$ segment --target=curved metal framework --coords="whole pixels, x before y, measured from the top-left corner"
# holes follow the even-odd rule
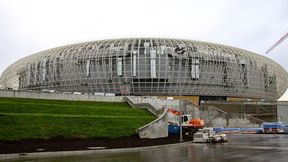
[[[118,39],[87,42],[59,47],[43,51],[24,58],[14,63],[5,70],[0,79],[0,84],[6,88],[25,90],[53,90],[63,92],[100,93],[113,93],[117,95],[186,95],[209,96],[227,96],[251,98],[260,98],[272,100],[279,98],[285,91],[288,85],[288,73],[277,63],[263,56],[242,49],[211,43],[196,41],[172,39],[143,38]]]

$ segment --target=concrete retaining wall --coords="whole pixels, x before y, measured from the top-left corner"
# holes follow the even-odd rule
[[[53,93],[33,92],[25,91],[12,91],[0,90],[0,97],[6,97],[25,98],[44,99],[60,100],[83,101],[93,101],[112,102],[124,102],[122,96],[99,96],[84,94],[77,95],[75,94],[71,94]]]
[[[140,103],[147,102],[154,106],[155,107],[159,110],[163,107],[170,107],[179,111],[182,111],[186,113],[191,113],[193,118],[199,118],[204,119],[206,128],[207,127],[259,127],[260,125],[263,121],[259,119],[249,115],[245,114],[229,114],[226,112],[221,110],[214,106],[210,106],[204,105],[199,108],[199,106],[192,103],[191,101],[187,100],[180,102],[180,100],[169,100],[153,98],[145,97],[141,97],[131,96],[130,99],[134,101],[132,102],[138,103],[139,108],[140,107],[145,107],[145,105],[141,105]]]
[[[179,101],[181,100],[169,100],[155,97],[139,96],[129,96],[129,99],[135,103],[139,104],[142,103],[148,103],[152,105],[152,106],[158,110],[164,109],[162,108],[164,107],[168,107],[168,108],[170,107],[174,109],[179,110]]]
[[[278,121],[281,121],[285,123],[286,124],[288,124],[288,102],[279,101],[277,104],[277,113]]]
[[[152,139],[159,138],[168,137],[168,127],[167,114],[167,110],[169,109],[165,109],[161,116],[160,116],[155,120],[148,124],[140,128],[136,131],[140,138],[148,138]]]
[[[131,107],[136,108],[145,108],[153,114],[158,117],[157,119],[140,128],[139,127],[136,131],[140,138],[151,138],[149,139],[159,138],[168,137],[168,124],[167,113],[167,109],[163,108],[165,109],[155,108],[152,104],[148,103],[140,103],[140,100],[135,97],[127,97],[129,96],[125,97],[124,96],[123,100],[128,103]]]
[[[252,127],[260,127],[260,126],[263,121],[259,119],[249,115],[245,114],[230,114],[221,110],[214,106],[201,105],[200,109],[197,105],[191,104],[193,103],[189,104],[186,103],[186,107],[187,111],[192,113],[193,118],[200,118],[204,120],[205,122],[205,126],[208,127],[247,127],[245,128]]]
[[[263,121],[258,120],[257,122],[255,118],[254,119],[248,118],[247,115],[241,114],[229,114],[220,110],[213,106],[209,106],[207,107],[201,107],[200,110],[200,116],[204,119],[206,126],[213,127],[256,127],[260,127],[260,126]]]

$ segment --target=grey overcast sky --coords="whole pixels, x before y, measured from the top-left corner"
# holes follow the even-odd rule
[[[47,49],[68,44],[86,41],[110,38],[133,37],[155,37],[182,38],[186,39],[207,41],[229,45],[249,50],[260,54],[270,58],[282,65],[288,72],[288,39],[276,48],[269,55],[264,54],[266,50],[288,31],[288,0],[0,0],[0,74],[4,71],[6,67],[22,57]],[[288,100],[288,90],[281,99]]]

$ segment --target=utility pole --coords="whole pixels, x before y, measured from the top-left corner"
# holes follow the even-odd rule
[[[182,129],[182,121],[183,119],[182,119],[182,114],[180,114],[180,116],[179,116],[179,126],[180,126],[180,139],[179,139],[179,142],[182,142],[183,141],[183,129]],[[181,105],[182,103],[181,102],[182,101],[180,97],[180,108],[179,109],[180,109],[180,112],[182,112],[181,109],[182,106]],[[181,97],[181,96],[180,96]]]

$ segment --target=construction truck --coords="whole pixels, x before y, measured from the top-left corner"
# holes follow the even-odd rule
[[[264,122],[263,124],[262,122],[263,133],[267,133],[265,134],[272,133],[276,133],[274,134],[280,133],[284,133],[285,125],[281,122]]]
[[[192,118],[192,114],[184,114],[181,112],[177,110],[170,108],[168,108],[168,113],[167,111],[168,117],[168,128],[169,134],[179,134],[180,132],[180,124],[182,127],[182,131],[184,134],[188,134],[192,135],[200,129],[204,128],[204,120],[197,118]],[[180,122],[181,119],[181,124]]]
[[[227,135],[223,133],[217,132],[214,131],[213,128],[202,128],[204,129],[199,129],[199,131],[194,134],[193,138],[193,142],[196,143],[218,143],[227,142],[228,140]]]

